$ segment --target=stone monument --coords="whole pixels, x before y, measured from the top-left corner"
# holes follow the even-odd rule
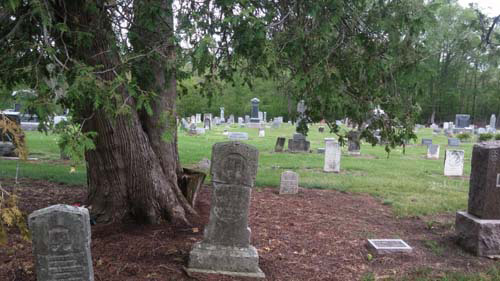
[[[440,147],[439,145],[435,144],[431,144],[426,148],[428,148],[427,153],[427,159],[439,159]]]
[[[32,241],[33,251],[35,258],[36,275],[38,281],[61,281],[65,280],[94,281],[93,267],[90,249],[91,236],[90,219],[88,210],[84,208],[75,207],[67,205],[54,205],[44,209],[38,210],[29,215],[28,220],[29,228],[32,234]]]
[[[306,140],[305,136],[299,133],[294,133],[293,138],[288,140],[288,148],[289,152],[309,152],[310,144],[310,142]]]
[[[489,122],[490,128],[490,132],[495,133],[496,131],[496,118],[495,114],[492,114],[490,118],[490,124]]]
[[[278,137],[275,145],[275,152],[283,152],[284,147],[286,139],[285,137]]]
[[[253,123],[260,123],[259,112],[259,106],[260,100],[257,98],[253,98],[251,101],[251,106],[252,106],[250,122]]]
[[[334,139],[332,138],[325,138],[325,151],[324,172],[332,172],[339,173],[340,171],[340,166],[341,152],[339,143]]]
[[[444,175],[447,176],[462,176],[463,174],[464,162],[464,150],[446,150],[445,156],[444,171]]]
[[[457,138],[448,138],[448,146],[460,146],[460,140]]]
[[[469,126],[470,124],[470,115],[462,114],[456,114],[455,123],[456,128],[465,128]]]
[[[196,243],[190,253],[187,271],[192,272],[210,273],[262,278],[266,277],[258,265],[259,259],[257,249],[249,244],[251,231],[248,225],[248,216],[251,194],[251,190],[254,185],[258,166],[258,150],[251,146],[237,142],[223,142],[214,145],[212,151],[211,171],[213,187],[209,224],[205,228],[203,241]]]
[[[468,251],[479,256],[500,256],[500,210],[499,206],[500,200],[500,141],[492,141],[474,145],[472,155],[468,207],[467,212],[457,212],[455,226],[458,244]]]
[[[197,124],[202,122],[201,117],[201,113],[197,113],[196,116],[196,122]]]
[[[422,138],[421,143],[423,145],[428,145],[432,144],[432,139]]]
[[[280,189],[279,194],[297,194],[298,192],[298,186],[299,178],[298,174],[292,171],[286,171],[281,174]]]
[[[358,131],[353,131],[355,130],[348,132],[348,154],[351,155],[360,155],[360,139],[361,133]]]
[[[265,129],[263,128],[259,128],[259,137],[265,137]]]
[[[224,107],[220,107],[220,118],[222,121],[222,123],[225,123],[224,111]]]

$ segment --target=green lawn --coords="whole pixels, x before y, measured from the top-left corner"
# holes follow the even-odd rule
[[[402,149],[394,149],[388,158],[382,146],[373,146],[364,143],[361,150],[363,157],[351,157],[344,154],[341,160],[341,174],[322,173],[324,155],[315,153],[305,154],[273,153],[276,138],[280,136],[291,137],[294,131],[294,127],[287,125],[279,129],[266,129],[266,137],[258,138],[258,129],[241,128],[234,124],[229,131],[249,132],[250,139],[246,142],[258,148],[260,152],[257,187],[279,187],[280,173],[286,170],[293,170],[300,174],[300,186],[308,188],[334,189],[343,191],[367,193],[380,198],[385,204],[392,205],[397,216],[422,215],[454,211],[466,208],[468,189],[468,179],[448,178],[443,176],[444,155],[448,139],[443,135],[433,136],[430,129],[422,129],[418,132],[419,140],[423,137],[433,138],[433,142],[441,145],[440,160],[425,160],[426,146],[412,145],[406,148],[406,153],[402,154]],[[78,165],[75,173],[70,173],[70,166],[58,161],[59,151],[56,142],[57,136],[44,134],[37,132],[27,132],[27,139],[31,157],[39,158],[39,161],[19,162],[19,176],[75,184],[86,184],[85,165]],[[196,136],[189,136],[183,132],[179,133],[179,151],[182,164],[191,167],[204,158],[210,159],[211,147],[215,142],[227,141],[227,136],[221,135],[225,126],[218,126],[204,135]],[[335,136],[325,133],[319,133],[316,126],[312,126],[308,138],[314,151],[319,147],[324,147],[323,138]],[[15,176],[17,161],[0,159],[0,178]],[[465,176],[469,176],[472,142],[461,146],[465,151]]]

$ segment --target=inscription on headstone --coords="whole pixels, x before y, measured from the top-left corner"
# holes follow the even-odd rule
[[[299,178],[298,174],[292,171],[286,171],[281,174],[280,189],[279,193],[282,194],[297,194],[298,192],[298,186]]]
[[[223,274],[264,278],[264,274],[260,269],[258,264],[259,258],[256,248],[250,245],[250,229],[248,225],[248,215],[251,191],[255,181],[258,165],[258,150],[251,146],[237,142],[216,143],[212,150],[211,172],[213,185],[211,210],[209,222],[205,229],[203,241],[196,243],[190,253],[188,271],[197,272]]]
[[[44,209],[38,210],[29,215],[28,220],[30,230],[32,234],[33,250],[38,281],[94,281],[94,276],[90,248],[90,242],[91,238],[89,213],[87,209],[65,205],[55,205]]]
[[[444,173],[445,176],[462,176],[463,174],[464,162],[464,150],[446,150],[445,156]]]

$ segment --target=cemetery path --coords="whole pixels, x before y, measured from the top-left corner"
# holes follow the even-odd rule
[[[252,233],[252,243],[259,251],[261,268],[269,280],[359,280],[370,275],[378,279],[389,277],[397,279],[415,280],[422,274],[438,277],[448,271],[471,272],[483,271],[493,266],[495,261],[474,257],[462,251],[454,244],[453,237],[454,214],[443,214],[421,218],[395,218],[390,207],[384,205],[377,199],[370,196],[333,191],[300,189],[297,195],[277,195],[277,189],[266,188],[255,190],[252,195],[250,222]],[[198,207],[201,216],[193,220],[193,228],[176,229],[166,224],[153,226],[131,224],[109,225],[97,225],[92,227],[92,252],[96,281],[151,280],[248,280],[252,279],[201,275],[187,276],[183,269],[193,243],[203,238],[203,227],[208,221],[210,198],[210,188],[205,186],[199,196]],[[72,204],[83,202],[86,194],[82,187],[68,186],[37,180],[23,180],[16,191],[20,198],[19,207],[27,214],[35,210],[59,203]],[[22,240],[16,230],[10,230],[8,243],[0,246],[0,280],[31,281],[36,280],[30,243]],[[371,256],[365,246],[368,238],[402,238],[415,249],[411,254]],[[2,181],[3,186],[12,191],[12,182]]]

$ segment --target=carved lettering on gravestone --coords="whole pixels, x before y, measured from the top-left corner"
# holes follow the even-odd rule
[[[297,194],[298,192],[298,183],[299,179],[298,174],[292,171],[284,171],[281,176],[280,189],[279,193],[282,194]]]

